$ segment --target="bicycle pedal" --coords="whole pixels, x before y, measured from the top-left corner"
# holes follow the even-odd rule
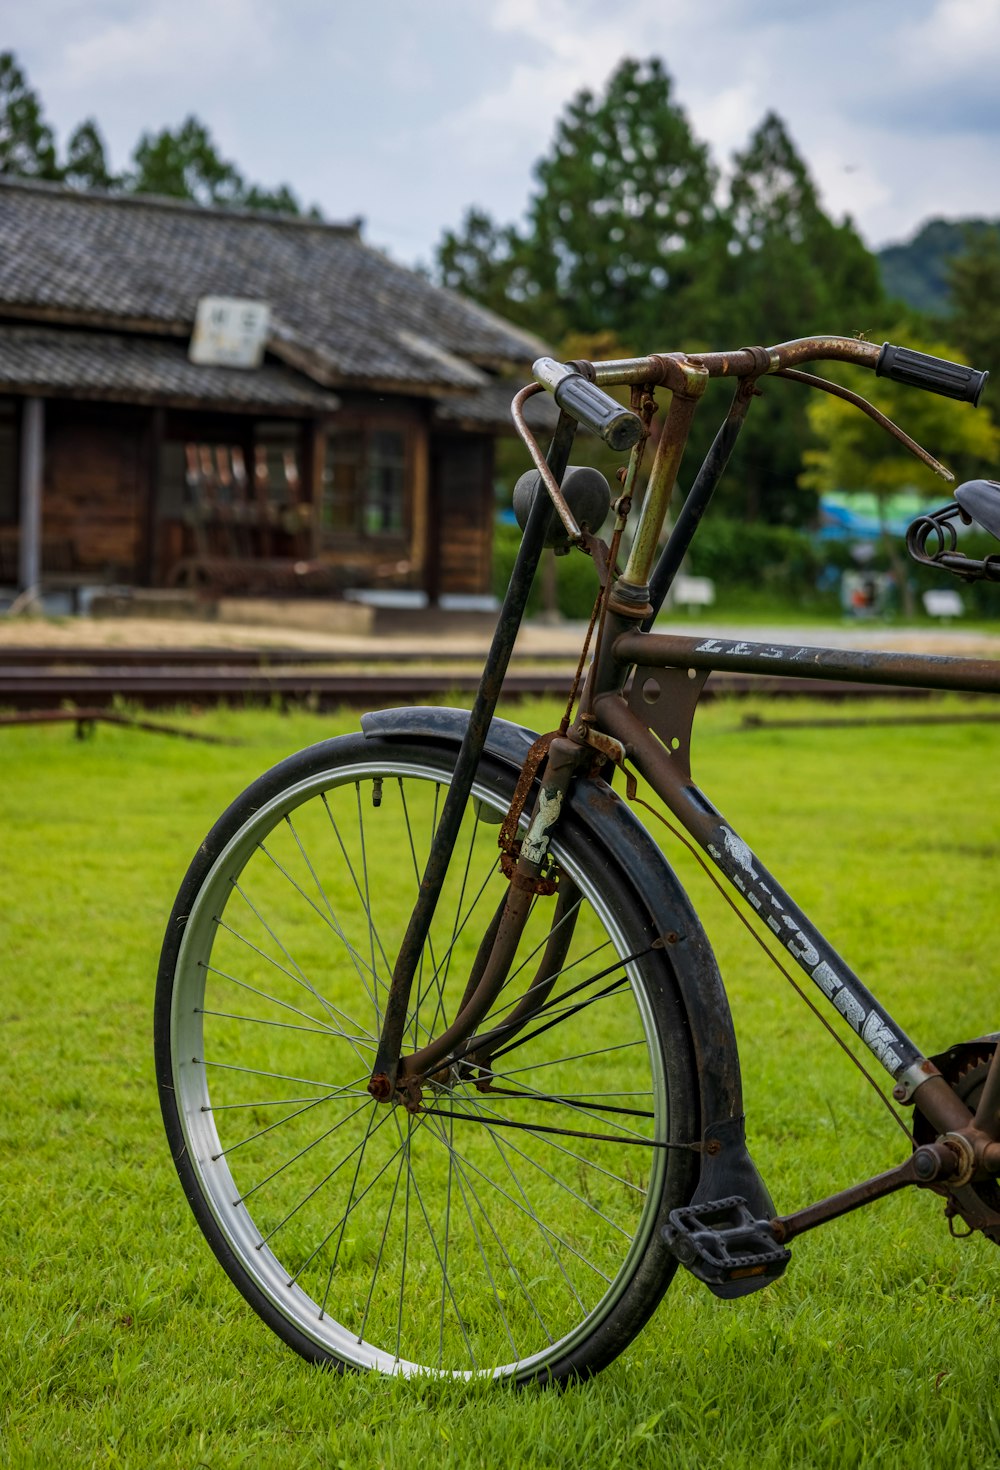
[[[663,1231],[664,1239],[679,1262],[718,1296],[731,1298],[744,1295],[767,1285],[783,1273],[791,1256],[790,1251],[779,1244],[768,1221],[755,1218],[743,1197],[734,1196],[720,1200],[673,1210]]]

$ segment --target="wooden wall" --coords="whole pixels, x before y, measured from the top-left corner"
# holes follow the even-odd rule
[[[436,435],[431,452],[432,513],[431,542],[428,559],[428,590],[434,598],[448,593],[472,595],[489,594],[492,582],[493,472],[493,439],[475,434]]]
[[[42,573],[143,585],[148,581],[167,582],[179,557],[193,554],[184,515],[182,442],[240,445],[250,467],[257,431],[267,435],[268,423],[256,425],[252,416],[168,412],[154,433],[154,408],[51,399],[45,403],[45,449],[42,528]],[[426,589],[432,599],[447,593],[482,594],[491,591],[493,442],[490,436],[463,432],[429,433],[424,404],[386,398],[349,400],[330,423],[331,444],[338,428],[373,430],[389,426],[404,435],[406,444],[405,526],[396,534],[369,535],[321,525],[325,488],[323,430],[291,420],[282,428],[300,460],[303,497],[314,505],[313,553],[330,566],[346,585],[395,585]],[[275,544],[270,556],[292,555]],[[296,546],[296,559],[310,553]]]
[[[146,465],[143,449],[148,410],[119,408],[102,405],[49,401],[46,406],[42,531],[42,572],[55,573],[76,572],[126,583],[139,580],[142,552],[143,500]]]

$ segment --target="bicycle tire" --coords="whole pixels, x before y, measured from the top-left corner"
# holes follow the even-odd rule
[[[697,1079],[677,987],[644,905],[611,854],[596,852],[585,826],[568,811],[553,845],[562,883],[577,885],[572,947],[540,1015],[499,1048],[485,1092],[457,1069],[425,1091],[422,1113],[372,1101],[366,1090],[384,994],[456,754],[453,746],[349,736],[323,742],[284,761],[256,781],[222,815],[191,864],[168,924],[158,977],[154,1026],[157,1078],[166,1132],[182,1185],[201,1229],[234,1284],[264,1321],[306,1359],[342,1367],[553,1382],[594,1373],[616,1357],[648,1320],[676,1269],[660,1233],[670,1210],[688,1202],[696,1178]],[[411,1046],[453,1015],[478,943],[507,883],[498,872],[497,826],[511,799],[515,773],[484,758],[414,988],[407,1034]],[[538,898],[515,965],[522,988],[553,911]],[[502,994],[492,1018],[511,1007]]]

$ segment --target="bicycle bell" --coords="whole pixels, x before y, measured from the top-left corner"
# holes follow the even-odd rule
[[[578,525],[597,535],[609,513],[611,502],[611,491],[608,481],[601,472],[589,466],[569,466],[564,475],[561,486],[564,497]],[[520,476],[513,489],[513,508],[519,528],[524,531],[536,493],[547,494],[537,470],[528,470]],[[558,516],[553,514],[544,545],[564,554],[569,548],[569,539],[566,530]]]

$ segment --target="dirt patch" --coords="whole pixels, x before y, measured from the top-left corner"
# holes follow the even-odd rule
[[[312,650],[362,657],[374,649],[394,648],[402,652],[426,652],[484,656],[491,643],[491,619],[420,611],[376,617],[371,631],[365,635],[312,630],[280,622],[277,608],[274,620],[249,623],[181,618],[0,615],[0,652],[4,647],[91,648],[295,649]],[[837,626],[796,629],[739,625],[709,626],[683,619],[662,624],[663,631],[795,645],[857,648],[861,647],[1000,659],[1000,634],[952,627],[896,629]],[[564,623],[553,626],[527,623],[520,632],[516,651],[522,656],[550,652],[572,657],[578,653],[584,632],[582,624]]]

